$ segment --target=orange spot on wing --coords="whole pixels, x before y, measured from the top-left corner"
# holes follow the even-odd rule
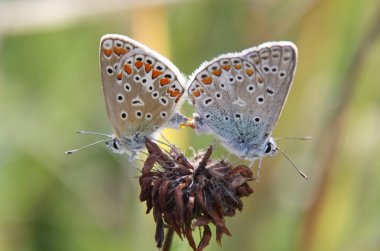
[[[254,70],[252,69],[248,69],[247,68],[246,73],[248,76],[252,76],[254,72]]]
[[[163,86],[164,86],[170,83],[171,82],[169,78],[161,78],[160,81],[160,85]]]
[[[139,70],[143,65],[143,62],[139,61],[137,61],[136,60],[135,65]]]
[[[132,72],[132,69],[129,65],[125,64],[124,66],[124,70],[129,76]]]
[[[220,76],[221,74],[221,70],[219,69],[215,70],[214,71],[213,69],[212,74],[216,76]]]
[[[241,64],[236,64],[234,65],[235,69],[239,70],[240,68],[241,70],[242,65],[241,67]]]
[[[111,56],[112,54],[112,49],[104,49],[103,52],[107,57]]]
[[[223,65],[221,66],[224,70],[228,71],[230,69],[230,65]]]
[[[200,92],[203,93],[205,92],[204,89],[199,89]]]
[[[164,72],[157,70],[153,70],[152,75],[152,79],[155,79],[156,78]]]
[[[200,94],[199,90],[196,90],[192,92],[192,96],[197,97],[201,96],[200,95]]]
[[[122,72],[120,71],[117,76],[118,81],[119,80],[122,80]]]
[[[177,97],[181,95],[181,92],[178,90],[169,90],[171,89],[167,90],[167,93],[169,93],[171,97]]]
[[[115,53],[120,56],[122,53],[124,49],[120,47],[115,47],[114,50]]]
[[[208,76],[206,77],[201,80],[203,84],[204,84],[208,85],[212,83],[212,77],[210,76]]]
[[[145,63],[145,69],[146,73],[148,73],[152,70],[153,66],[149,64]]]
[[[173,91],[171,94],[171,96],[176,97],[181,96],[182,93],[179,91]]]

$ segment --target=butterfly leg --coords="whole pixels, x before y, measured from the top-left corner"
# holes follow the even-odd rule
[[[260,156],[259,161],[259,163],[256,174],[253,179],[254,180],[258,180],[259,178],[261,167],[262,162],[262,158]],[[253,170],[253,166],[255,161],[254,159],[251,165],[251,167]]]
[[[131,163],[136,159],[137,159],[137,152],[135,151],[130,151],[132,152],[127,154],[129,155],[128,161]]]

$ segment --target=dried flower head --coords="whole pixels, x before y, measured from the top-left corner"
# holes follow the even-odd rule
[[[158,247],[161,248],[164,240],[164,227],[174,231],[182,238],[186,238],[193,250],[202,250],[208,245],[211,238],[211,232],[209,224],[213,223],[216,227],[216,239],[219,244],[223,234],[231,235],[225,224],[224,216],[234,216],[237,209],[242,210],[243,204],[240,198],[254,193],[247,182],[253,179],[251,170],[247,167],[242,165],[234,167],[229,163],[222,160],[214,161],[210,158],[213,151],[213,145],[205,151],[197,154],[192,162],[187,159],[175,146],[171,146],[169,151],[165,152],[155,143],[146,138],[146,146],[149,154],[145,162],[139,179],[141,188],[140,201],[146,201],[148,214],[153,208],[153,214],[156,225],[155,239]],[[203,228],[200,241],[197,246],[192,234],[196,227]]]

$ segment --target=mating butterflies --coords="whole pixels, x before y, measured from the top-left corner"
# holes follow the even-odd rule
[[[139,150],[143,148],[146,136],[149,136],[163,127],[178,127],[185,124],[191,126],[198,132],[212,133],[221,139],[222,143],[231,151],[241,158],[252,159],[260,158],[267,155],[274,155],[278,150],[271,135],[282,110],[293,80],[297,61],[297,48],[292,42],[271,42],[247,49],[241,52],[225,54],[203,64],[191,75],[187,93],[197,112],[191,121],[182,115],[176,112],[184,91],[185,81],[179,71],[169,60],[138,42],[125,36],[109,34],[102,37],[100,44],[100,62],[103,90],[108,116],[114,133],[110,140],[106,140],[107,146],[116,153],[127,153],[133,155]],[[71,153],[77,150],[66,152]]]

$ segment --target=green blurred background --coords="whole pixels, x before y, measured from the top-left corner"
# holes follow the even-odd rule
[[[107,33],[125,34],[144,43],[172,60],[182,72],[188,75],[204,61],[226,52],[237,51],[271,40],[289,40],[297,44],[299,51],[299,63],[294,84],[282,115],[274,133],[274,137],[313,136],[311,141],[278,141],[279,145],[309,177],[309,181],[304,181],[281,155],[264,159],[260,182],[254,185],[255,193],[244,201],[244,211],[226,220],[233,237],[224,237],[220,248],[213,239],[207,250],[303,250],[307,251],[332,250],[380,250],[380,35],[380,2],[376,0],[359,1],[355,0],[277,0],[229,1],[225,0],[183,1],[178,0],[144,1],[53,1],[36,0],[32,1],[0,1],[0,251],[80,250],[103,251],[155,250],[153,217],[145,214],[145,205],[139,202],[138,171],[128,164],[127,157],[113,154],[100,145],[71,156],[64,156],[64,151],[96,141],[99,137],[75,135],[75,131],[79,129],[110,133],[101,87],[98,58],[99,37]],[[190,129],[177,130],[165,130],[163,134],[189,154],[189,145],[201,150],[213,141],[213,137],[196,137]],[[172,250],[190,250],[187,242],[175,237]],[[192,108],[188,105],[183,105],[183,112],[190,116]],[[221,146],[215,156],[228,156]]]

